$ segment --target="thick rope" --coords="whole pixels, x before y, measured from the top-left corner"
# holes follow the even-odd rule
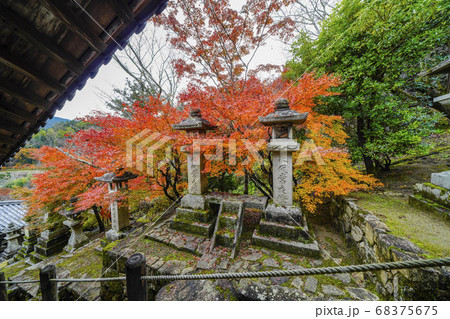
[[[426,260],[416,260],[396,262],[367,264],[335,267],[313,268],[306,268],[294,270],[265,271],[259,272],[227,273],[204,274],[188,275],[169,275],[147,276],[141,276],[142,280],[154,281],[161,280],[194,280],[217,279],[235,279],[250,278],[273,277],[312,275],[345,273],[400,269],[406,269],[428,267],[450,266],[450,257],[445,258]],[[85,278],[81,279],[69,278],[55,278],[49,280],[55,282],[96,282],[119,281],[125,281],[127,277],[113,277],[111,278]],[[37,283],[40,280],[31,280],[29,281],[0,281],[0,284]]]
[[[202,274],[194,275],[176,275],[154,276],[143,276],[142,279],[151,281],[158,280],[191,280],[214,279],[226,279],[249,278],[274,277],[293,276],[309,275],[328,274],[345,273],[371,271],[397,269],[446,266],[450,265],[450,257],[445,258],[428,260],[417,260],[397,262],[368,264],[336,267],[312,268],[308,268],[293,270],[267,271],[259,272],[229,273]]]
[[[34,283],[38,283],[41,281],[39,280],[26,280],[22,281],[0,281],[0,284],[21,284]]]

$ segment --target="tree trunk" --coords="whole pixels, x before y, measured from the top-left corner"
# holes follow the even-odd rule
[[[244,179],[244,194],[247,195],[248,195],[249,187],[249,177],[247,173],[248,172],[245,172]]]
[[[362,154],[367,173],[375,173],[375,167],[372,158],[364,154],[363,150],[365,145],[364,129],[364,122],[363,118],[359,117],[357,117],[357,130],[356,130],[358,146],[360,147]]]
[[[99,228],[99,232],[103,232],[105,231],[105,227],[103,222],[99,213],[99,210],[97,206],[93,206],[92,208],[98,224]]]

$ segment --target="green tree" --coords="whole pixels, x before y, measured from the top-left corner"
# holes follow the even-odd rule
[[[444,59],[445,55],[436,48],[448,43],[448,25],[449,2],[442,0],[343,0],[323,23],[321,32],[318,38],[313,41],[306,33],[300,34],[292,48],[293,58],[288,64],[287,76],[295,79],[307,70],[316,69],[318,73],[332,73],[340,75],[344,82],[339,89],[341,95],[327,98],[321,105],[319,111],[328,114],[342,115],[347,121],[350,137],[349,143],[354,161],[363,160],[367,171],[372,172],[380,169],[389,170],[391,158],[406,153],[423,145],[422,137],[429,135],[440,116],[426,106],[431,106],[430,91],[437,81],[423,79],[417,76],[418,73]]]
[[[87,123],[83,121],[73,120],[67,121],[58,123],[51,127],[47,129],[41,129],[38,133],[34,134],[32,138],[27,142],[26,147],[29,148],[40,148],[43,146],[60,147],[65,146],[66,139],[80,130],[86,129],[94,125]]]

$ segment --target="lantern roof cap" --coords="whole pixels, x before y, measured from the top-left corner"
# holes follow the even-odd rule
[[[139,176],[135,174],[127,171],[122,173],[117,173],[113,172],[107,173],[102,176],[98,177],[95,177],[95,180],[102,182],[110,183],[117,182],[125,182],[132,179],[133,179]]]
[[[281,124],[301,124],[305,122],[309,113],[300,113],[294,110],[290,109],[288,100],[284,98],[279,98],[275,103],[275,111],[263,117],[259,117],[259,122],[266,126],[271,126]]]
[[[202,118],[200,109],[194,109],[190,111],[189,117],[181,121],[180,123],[172,125],[173,130],[195,131],[200,131],[213,130],[217,127],[213,125],[210,122],[205,119]]]

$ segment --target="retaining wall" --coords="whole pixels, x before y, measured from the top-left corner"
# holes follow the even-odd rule
[[[331,213],[334,226],[344,237],[347,246],[356,251],[362,262],[371,263],[412,260],[421,258],[425,252],[410,241],[393,235],[387,225],[380,220],[372,213],[357,206],[355,199],[347,198],[334,198],[331,204]],[[364,272],[365,279],[374,283],[378,293],[388,299],[397,300],[450,300],[450,276],[449,267],[435,267],[437,268],[383,271],[372,273]]]

